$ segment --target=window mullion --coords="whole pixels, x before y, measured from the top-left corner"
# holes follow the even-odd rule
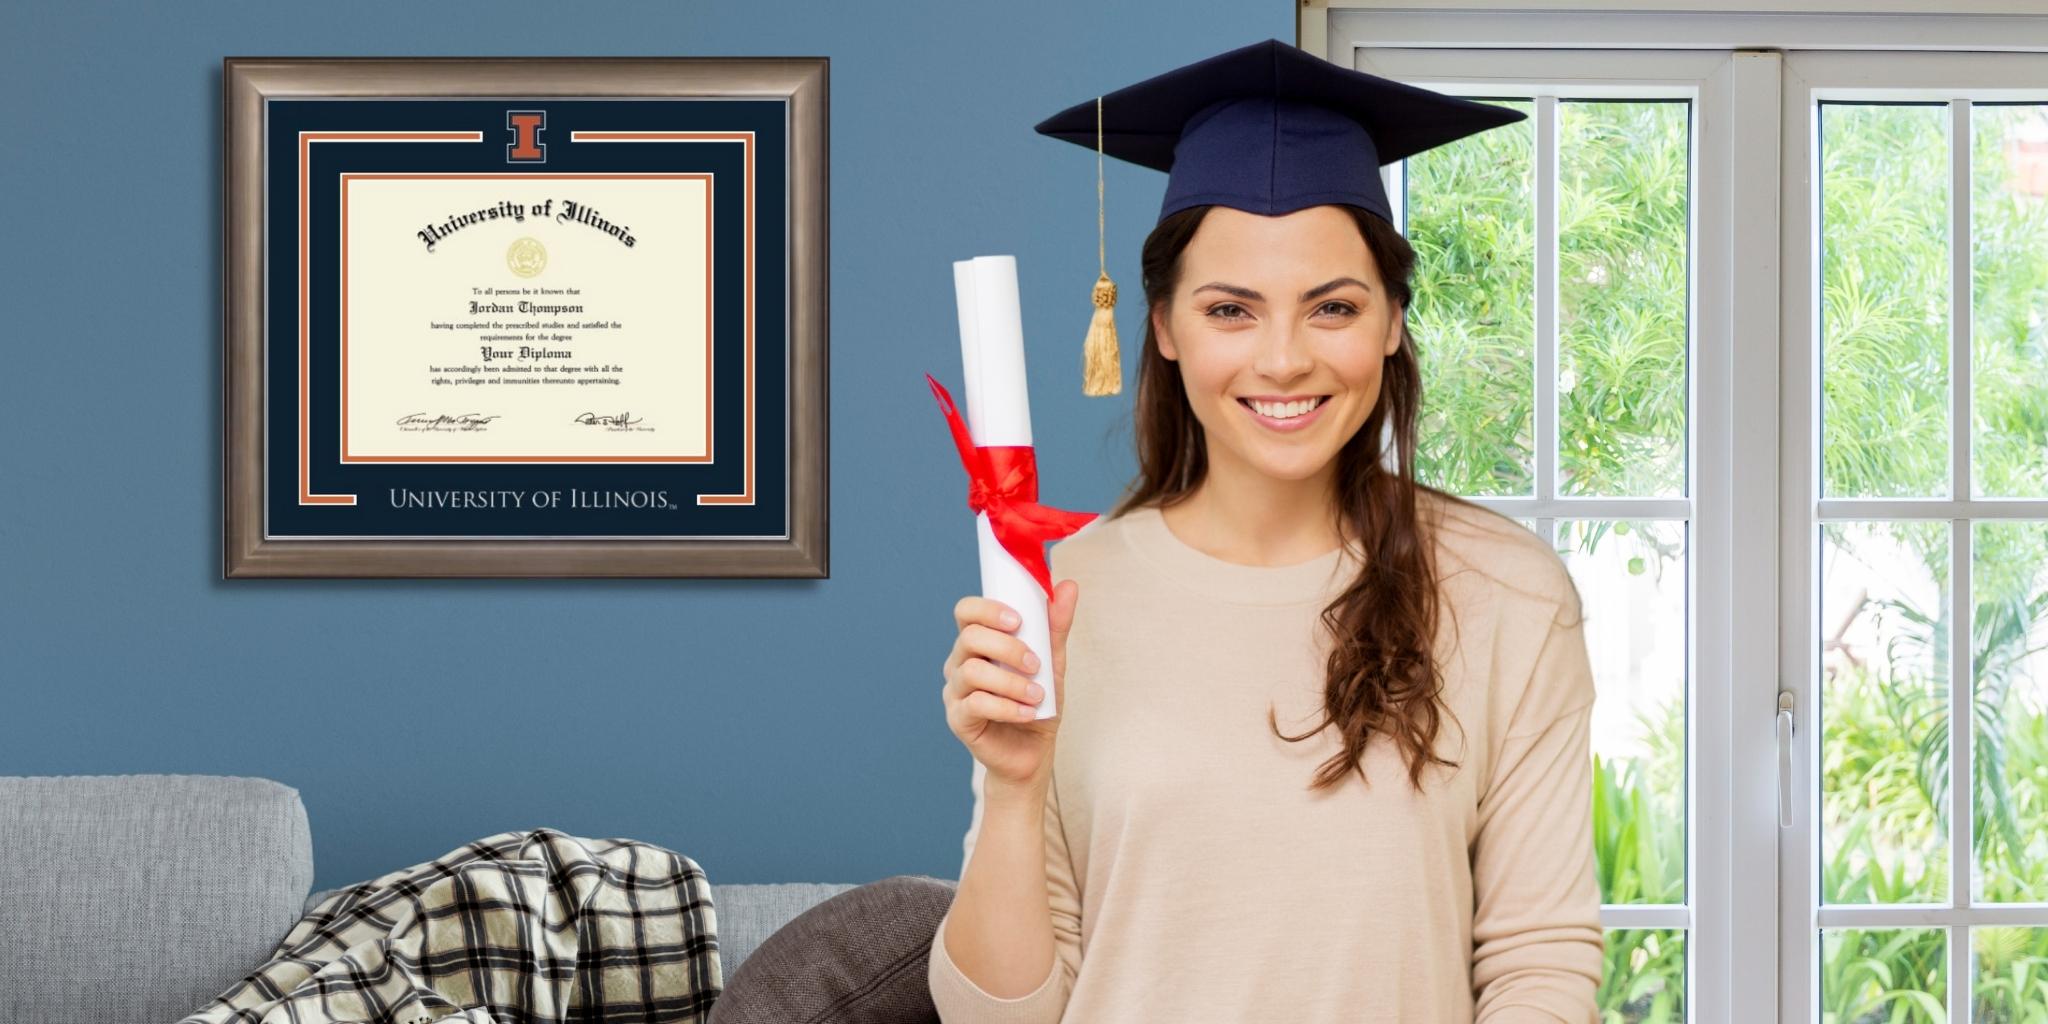
[[[1712,430],[1716,476],[1701,475],[1699,518],[1721,541],[1703,549],[1700,663],[1694,684],[1700,716],[1697,790],[1703,815],[1719,815],[1724,828],[1702,828],[1699,891],[1700,949],[1695,957],[1702,985],[1693,1021],[1777,1020],[1778,984],[1736,984],[1737,979],[1777,978],[1780,950],[1803,950],[1806,944],[1781,945],[1779,892],[1787,877],[1780,865],[1776,710],[1781,681],[1779,628],[1804,605],[1782,603],[1780,557],[1798,557],[1780,534],[1780,390],[1798,385],[1783,378],[1780,313],[1781,263],[1755,254],[1777,252],[1781,244],[1782,58],[1776,52],[1737,53],[1730,56],[1725,89],[1707,93],[1724,101],[1701,109],[1701,183],[1711,203],[1699,211],[1702,271],[1722,283],[1700,292],[1700,309],[1720,304],[1713,333],[1701,335],[1700,366],[1714,368],[1713,390],[1702,379],[1700,431]],[[1794,717],[1800,730],[1812,729],[1814,701],[1803,696]]]
[[[1973,905],[1973,753],[1974,662],[1970,632],[1974,605],[1971,578],[1973,522],[1966,512],[1951,520],[1949,677],[1950,809],[1950,906],[1964,909]],[[1971,101],[1961,98],[1950,103],[1950,243],[1952,266],[1950,296],[1951,498],[1966,511],[1971,495],[1971,336],[1972,280]],[[1971,930],[1966,924],[1949,927],[1947,1002],[1951,1024],[1969,1024],[1971,1011]]]
[[[1557,190],[1558,164],[1557,96],[1553,93],[1535,96],[1534,156],[1536,212],[1536,244],[1534,275],[1534,320],[1536,331],[1536,361],[1534,377],[1536,468],[1535,497],[1542,502],[1557,497],[1558,428],[1557,363],[1558,332],[1557,245]]]
[[[1972,537],[1971,521],[1967,518],[1952,519],[1948,678],[1950,690],[1949,740],[1950,746],[1949,797],[1950,907],[1967,909],[1975,902],[1971,887],[1973,853],[1972,760],[1973,661],[1970,638]],[[1951,1024],[1970,1024],[1970,928],[1966,923],[1949,926],[1947,1001]]]
[[[1973,498],[1971,440],[1972,402],[1971,368],[1973,285],[1971,226],[1972,216],[1972,100],[1959,98],[1950,104],[1951,118],[1950,243],[1952,264],[1950,304],[1950,364],[1952,427],[1952,467],[1951,499],[1962,504]]]

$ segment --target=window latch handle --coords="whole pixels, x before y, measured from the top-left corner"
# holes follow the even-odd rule
[[[1781,690],[1778,696],[1778,709],[1776,717],[1776,726],[1778,753],[1778,823],[1780,828],[1789,828],[1793,825],[1792,813],[1793,799],[1792,776],[1792,743],[1795,730],[1794,714],[1795,696],[1790,690]]]

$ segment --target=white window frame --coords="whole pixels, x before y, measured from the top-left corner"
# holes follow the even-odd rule
[[[1937,14],[1904,2],[1625,0],[1433,0],[1427,8],[1384,0],[1300,0],[1297,45],[1329,60],[1443,90],[1501,94],[1496,82],[1569,84],[1571,95],[1657,96],[1645,84],[1686,91],[1695,99],[1694,209],[1687,498],[1660,501],[1486,499],[1486,503],[1525,518],[1624,516],[1657,505],[1690,506],[1688,853],[1687,907],[1603,907],[1608,927],[1670,927],[1673,913],[1688,931],[1688,1017],[1695,1021],[1808,1021],[1818,1003],[1816,926],[1853,923],[2015,923],[2040,917],[2006,909],[1781,912],[1781,906],[1813,908],[1817,865],[1811,828],[1820,794],[1809,782],[1818,751],[1810,684],[1817,632],[1815,517],[1894,514],[1953,519],[1992,518],[1962,487],[1951,502],[1863,503],[1815,502],[1817,361],[1809,293],[1818,283],[1810,221],[1812,170],[1780,173],[1781,162],[1813,159],[1809,102],[1886,81],[1901,99],[1939,95],[1953,56],[1899,52],[1966,50],[1986,74],[1967,83],[1980,99],[2002,81],[2010,98],[2048,98],[2048,77],[2034,72],[2047,58],[1998,58],[1997,53],[2048,55],[2048,17],[2039,0],[1948,0]],[[1951,842],[1969,850],[1969,713],[1954,715]],[[1554,494],[1555,387],[1538,389],[1539,497]],[[1538,238],[1537,322],[1554,322],[1554,240],[1543,222]],[[1968,944],[1950,942],[1950,1020],[1967,1022]],[[1950,599],[1969,601],[1967,537],[1954,543]],[[1969,707],[1968,660],[1952,658],[1952,700]],[[1967,445],[1968,377],[1957,372],[1956,435]],[[1537,380],[1555,365],[1555,335],[1539,326]],[[1730,125],[1778,123],[1778,137],[1730,137]],[[1951,308],[1967,346],[1969,292],[1963,288]],[[2047,503],[2001,503],[2005,515],[2039,516]],[[1962,900],[1967,905],[1969,858],[1952,858]],[[1876,77],[1866,58],[1826,50],[1889,52]],[[1777,731],[1784,720],[1798,723],[1791,746],[1781,749]],[[1538,100],[1539,128],[1556,101]],[[1795,71],[1823,76],[1818,93]],[[1781,691],[1793,700],[1792,715],[1779,715]],[[1399,201],[1399,177],[1389,168],[1389,193]],[[1779,949],[1808,951],[1781,966]],[[1968,246],[1955,259],[1967,274]]]
[[[1944,0],[1933,13],[1928,0],[1523,0],[1519,3],[1472,0],[1297,0],[1296,46],[1327,58],[1340,45],[1555,48],[1710,49],[1832,49],[2048,51],[2048,16],[2036,0]]]
[[[1971,105],[1974,100],[2048,101],[2048,53],[1861,53],[1793,50],[1785,54],[1783,144],[1787,169],[1783,198],[1784,337],[1801,343],[1786,346],[1780,366],[1786,423],[1797,427],[1782,437],[1780,486],[1786,496],[1780,545],[1785,554],[1780,603],[1789,613],[1781,620],[1782,677],[1801,707],[1816,708],[1821,612],[1814,574],[1819,564],[1819,523],[1849,520],[1944,520],[1950,523],[1949,607],[1950,789],[1948,905],[1820,906],[1820,839],[1812,827],[1821,811],[1819,787],[1801,783],[1802,803],[1781,843],[1782,943],[1799,940],[1810,955],[1796,973],[1789,963],[1781,973],[1783,1020],[1804,1020],[1818,999],[1820,949],[1805,939],[1817,927],[2048,926],[2048,904],[1973,905],[1974,693],[1970,643],[1973,522],[2048,518],[2048,500],[1973,498],[1971,481],[1971,343],[1973,307],[1971,225]],[[1950,140],[1950,470],[1948,499],[1820,498],[1819,315],[1820,252],[1813,219],[1820,170],[1818,102],[1833,99],[1877,99],[1901,102],[1948,101]],[[1956,927],[1947,934],[1947,1002],[1951,1024],[1970,1022],[1971,933]],[[1806,773],[1819,761],[1819,730],[1808,729],[1794,755]]]

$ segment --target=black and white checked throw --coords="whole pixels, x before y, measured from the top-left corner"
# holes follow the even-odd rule
[[[546,828],[480,838],[436,859],[338,890],[305,915],[276,947],[267,963],[179,1024],[701,1024],[721,991],[715,916],[708,879],[693,859],[632,839],[584,839]]]

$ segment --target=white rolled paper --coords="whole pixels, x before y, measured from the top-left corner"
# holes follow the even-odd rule
[[[975,446],[1032,445],[1018,283],[1014,256],[1000,254],[953,262],[964,374],[965,419]],[[977,513],[977,530],[983,595],[1016,610],[1022,622],[1015,634],[1038,656],[1039,670],[1030,677],[1043,688],[1044,696],[1036,709],[1036,720],[1056,716],[1047,596],[1032,573],[1017,561],[996,538],[987,513]]]

